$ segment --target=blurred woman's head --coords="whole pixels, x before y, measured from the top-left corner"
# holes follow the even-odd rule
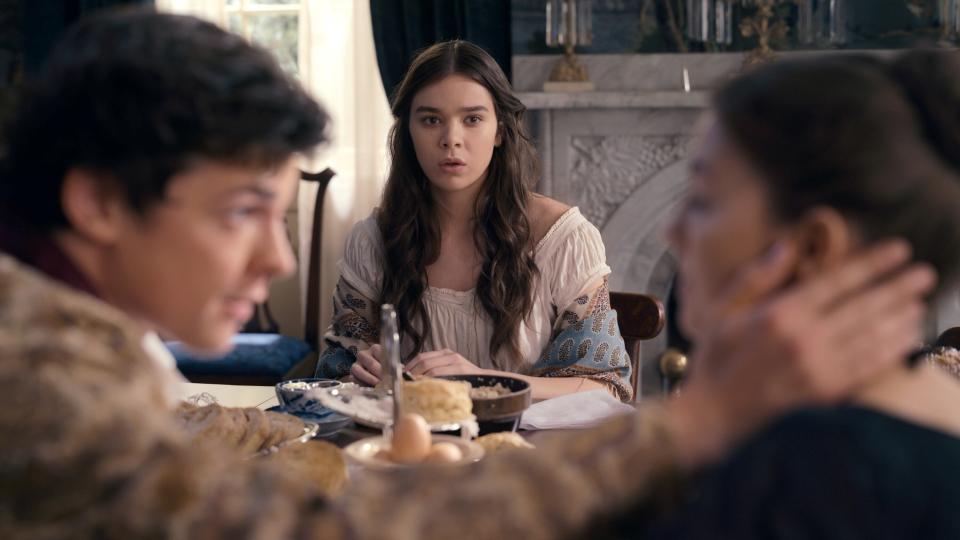
[[[739,77],[715,95],[713,120],[692,160],[691,188],[687,201],[671,228],[670,239],[680,260],[682,325],[695,338],[704,328],[696,306],[708,305],[742,266],[764,255],[771,246],[781,241],[793,242],[800,254],[794,274],[799,281],[838,263],[862,246],[886,237],[901,236],[912,244],[915,259],[932,264],[945,284],[952,280],[960,263],[960,75],[960,58],[946,51],[915,51],[892,60],[856,55],[775,63]]]

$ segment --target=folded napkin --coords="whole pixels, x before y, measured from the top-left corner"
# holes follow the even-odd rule
[[[587,428],[598,424],[610,417],[635,411],[634,406],[621,402],[605,390],[593,390],[589,391],[571,394],[547,400],[531,405],[522,416],[519,428],[530,430]]]

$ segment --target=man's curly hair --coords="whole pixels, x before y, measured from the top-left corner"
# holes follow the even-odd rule
[[[55,49],[37,79],[28,82],[7,134],[8,145],[0,177],[0,214],[42,232],[68,226],[59,201],[64,176],[71,168],[86,168],[100,172],[122,190],[131,208],[142,214],[163,197],[170,179],[199,161],[210,160],[268,168],[281,163],[296,153],[308,151],[325,141],[329,117],[292,77],[283,72],[269,52],[214,25],[193,17],[158,13],[152,10],[136,9],[110,12],[88,18],[72,28]]]

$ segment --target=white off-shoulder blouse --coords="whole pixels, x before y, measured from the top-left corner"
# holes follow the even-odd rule
[[[534,308],[517,335],[519,348],[526,365],[534,365],[549,340],[559,312],[594,284],[612,272],[606,262],[604,246],[599,231],[574,207],[565,212],[551,227],[535,248],[535,261],[541,274],[534,297]],[[490,355],[489,344],[494,326],[477,300],[474,290],[462,291],[430,287],[424,297],[424,303],[431,325],[430,333],[425,338],[423,352],[447,348],[455,351],[481,368],[492,369],[496,367]],[[347,239],[343,258],[339,263],[341,278],[368,301],[375,301],[380,295],[383,253],[382,241],[375,217],[371,216],[354,226]]]

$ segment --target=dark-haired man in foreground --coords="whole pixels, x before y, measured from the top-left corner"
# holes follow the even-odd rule
[[[854,301],[870,296],[901,294],[919,303],[924,290],[906,270],[879,287],[861,288],[909,259],[902,245],[887,246],[815,283],[771,298],[762,312],[730,313],[725,333],[702,345],[699,361],[711,377],[695,377],[682,398],[663,407],[654,405],[591,430],[543,442],[537,452],[494,456],[474,467],[361,479],[336,500],[327,500],[273,464],[243,459],[225,448],[192,448],[172,419],[164,379],[169,375],[148,352],[151,332],[161,331],[197,348],[220,352],[266,294],[269,281],[292,270],[293,261],[283,228],[283,213],[296,192],[297,156],[323,142],[328,117],[263,51],[212,25],[187,17],[130,11],[89,19],[69,33],[20,105],[0,185],[0,315],[0,538],[285,537],[350,538],[547,538],[584,532],[588,522],[639,498],[654,497],[653,480],[715,458],[738,437],[786,407],[813,400],[835,399],[869,371],[835,369],[849,360],[840,342],[833,357],[806,358],[792,345],[809,334],[810,325],[833,323],[823,305],[807,301],[806,288],[819,287],[818,297]],[[760,279],[776,272],[748,273],[730,294],[730,306],[744,295],[764,295],[781,285]],[[807,314],[805,326],[772,326],[766,323],[786,311]],[[871,360],[878,368],[897,359],[899,350]],[[766,362],[771,351],[783,351],[781,363]],[[914,329],[904,329],[903,341],[915,340]],[[790,390],[773,395],[762,389],[785,387]],[[828,367],[837,377],[822,378]]]

